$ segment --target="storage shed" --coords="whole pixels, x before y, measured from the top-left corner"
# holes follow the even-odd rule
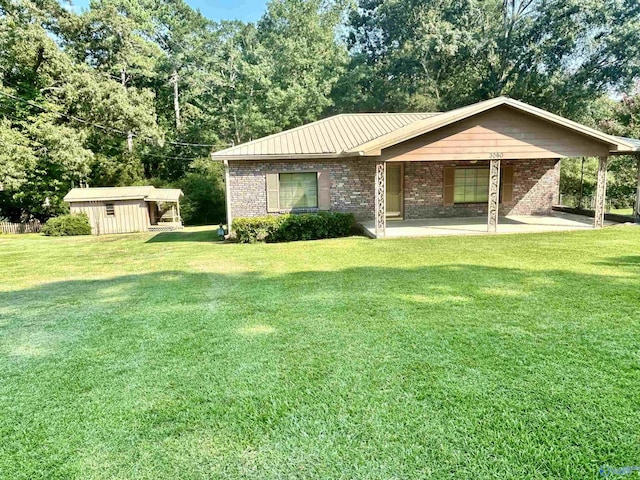
[[[152,231],[169,231],[183,228],[180,212],[179,198],[184,194],[180,189],[159,189],[152,186],[133,186],[129,187],[108,187],[74,188],[63,199],[70,204],[71,214],[84,212],[88,215],[93,235]]]

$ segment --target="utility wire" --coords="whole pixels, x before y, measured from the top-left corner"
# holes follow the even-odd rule
[[[44,111],[50,113],[69,119],[77,121],[81,123],[89,125],[103,130],[115,132],[123,135],[127,135],[127,132],[111,127],[108,127],[90,122],[74,116],[60,112],[57,112],[36,103],[8,93],[1,91],[0,90],[0,94],[13,99],[17,100]]]
[[[149,152],[145,152],[140,155],[144,156],[148,156],[167,159],[178,160],[197,160],[209,157],[208,155],[198,156],[199,157],[189,156],[173,156]],[[4,117],[12,119],[17,122],[23,122],[26,120],[17,116],[8,114],[7,112],[2,112],[4,113],[0,113],[0,118]],[[14,108],[14,112],[16,107],[11,107]]]
[[[46,112],[50,113],[91,126],[106,131],[114,132],[124,136],[128,136],[128,132],[123,131],[113,127],[109,127],[91,122],[69,114],[58,112],[29,100],[1,91],[0,94],[18,101],[22,102]],[[226,147],[233,146],[230,144],[200,144],[172,141],[166,141],[165,143],[177,146],[194,147]],[[134,133],[133,136],[137,138],[145,138],[155,140],[153,137],[143,137]],[[8,84],[5,80],[4,83]],[[9,84],[10,86],[16,87]]]
[[[143,153],[142,156],[150,156],[160,158],[176,160],[197,160],[208,157],[208,155],[206,155],[198,157],[193,157],[173,156],[169,156],[161,154],[149,153]]]

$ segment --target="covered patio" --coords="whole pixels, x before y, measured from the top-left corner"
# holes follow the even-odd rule
[[[639,155],[640,140],[611,136],[532,106],[505,97],[482,102],[421,121],[422,125],[411,125],[411,131],[392,132],[391,138],[378,139],[366,147],[379,150],[381,156],[376,159],[374,185],[374,220],[363,223],[366,232],[374,238],[386,237],[465,234],[537,232],[600,228],[611,222],[605,221],[605,208],[608,160],[613,155]],[[551,211],[559,193],[561,159],[580,156],[599,157],[594,219]],[[639,162],[638,195],[640,199],[640,166]]]
[[[455,217],[451,218],[435,218],[416,220],[387,220],[385,238],[414,237],[458,235],[478,235],[487,233],[487,220],[483,217]],[[585,230],[593,229],[593,219],[585,216],[561,212],[554,212],[549,215],[541,216],[517,215],[500,217],[494,233],[501,234],[536,233],[558,231]],[[372,238],[377,238],[374,220],[362,223],[366,235]],[[607,226],[616,224],[605,220],[603,225]]]

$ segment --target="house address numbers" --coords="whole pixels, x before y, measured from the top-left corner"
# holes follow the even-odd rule
[[[489,158],[492,159],[502,159],[504,155],[502,152],[490,152],[489,154]]]

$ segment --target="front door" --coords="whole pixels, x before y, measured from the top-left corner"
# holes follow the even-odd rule
[[[387,163],[386,168],[386,217],[402,217],[403,197],[403,163]]]

